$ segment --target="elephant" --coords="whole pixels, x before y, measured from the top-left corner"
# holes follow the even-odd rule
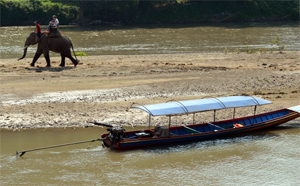
[[[24,52],[22,57],[18,59],[18,61],[22,59],[26,56],[28,46],[38,44],[37,50],[33,59],[30,65],[30,66],[34,66],[36,61],[37,61],[41,54],[44,54],[45,60],[46,58],[47,66],[45,67],[51,67],[49,54],[49,50],[61,54],[61,62],[59,66],[64,67],[65,65],[65,57],[69,58],[73,63],[75,68],[79,61],[76,56],[74,51],[72,42],[65,36],[48,38],[45,33],[41,34],[40,38],[35,34],[37,33],[32,32],[27,38],[25,44]],[[70,46],[71,47],[75,56],[76,60],[71,56]]]

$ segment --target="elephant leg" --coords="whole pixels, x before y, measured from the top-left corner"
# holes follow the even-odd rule
[[[73,62],[74,66],[75,67],[76,67],[78,63],[79,62],[70,55],[72,54],[69,54],[65,56],[68,58]]]
[[[65,55],[61,54],[61,64],[58,66],[65,67]]]
[[[49,52],[44,52],[44,56],[46,60],[47,64],[46,68],[47,67],[51,67],[50,61]]]
[[[35,63],[41,55],[42,53],[42,51],[38,50],[35,54],[35,55],[31,64],[30,65],[30,66],[34,66],[35,64]]]

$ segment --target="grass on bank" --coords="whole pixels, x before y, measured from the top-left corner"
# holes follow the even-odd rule
[[[80,51],[78,52],[76,52],[75,55],[78,56],[87,56],[84,52]]]

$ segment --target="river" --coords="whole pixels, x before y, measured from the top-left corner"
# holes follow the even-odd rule
[[[105,129],[99,127],[89,128],[55,128],[35,129],[15,131],[3,129],[0,130],[1,147],[0,152],[0,185],[18,185],[22,184],[35,185],[223,185],[254,185],[285,185],[296,186],[300,185],[299,173],[300,157],[300,123],[287,123],[272,129],[211,140],[118,152],[102,147],[100,142],[94,142],[88,150],[89,143],[26,153],[23,157],[16,157],[15,152],[29,149],[100,138],[100,133],[106,133]],[[60,30],[72,40],[76,51],[82,51],[89,55],[122,54],[182,53],[195,52],[222,52],[225,47],[231,50],[248,48],[270,48],[272,40],[279,34],[286,50],[299,50],[300,46],[299,23],[232,23],[230,24],[181,25],[158,25],[131,27],[90,26],[83,27],[73,26],[61,26]],[[23,53],[22,49],[28,34],[35,27],[1,27],[0,32],[0,59],[21,57]],[[28,48],[27,57],[33,57],[36,46]],[[51,56],[59,55],[51,52]],[[43,30],[47,26],[42,26]]]
[[[300,123],[287,123],[272,129],[254,132],[218,139],[181,144],[117,152],[102,147],[100,142],[94,142],[88,150],[89,143],[32,152],[28,152],[22,157],[15,157],[16,149],[20,151],[40,147],[99,138],[101,133],[107,132],[102,128],[75,128],[57,129],[53,128],[45,129],[34,129],[18,131],[1,130],[1,153],[0,157],[1,163],[1,185],[18,185],[22,184],[37,185],[231,185],[273,185],[288,185],[293,186],[300,185],[299,173],[300,155]]]
[[[226,48],[232,51],[236,49],[243,51],[247,47],[250,49],[255,49],[264,48],[268,49],[272,48],[271,44],[278,34],[281,36],[281,44],[284,45],[286,50],[299,50],[300,44],[299,24],[296,22],[291,22],[287,23],[252,23],[200,24],[182,25],[178,24],[170,25],[162,25],[130,26],[132,27],[122,26],[117,27],[111,26],[60,26],[59,30],[65,35],[69,37],[73,43],[75,51],[82,51],[88,55],[108,55],[147,54],[205,52],[222,52]],[[26,39],[29,34],[36,27],[33,26],[29,27],[0,27],[0,39],[1,43],[0,50],[0,59],[11,58],[20,58],[23,53],[23,49]],[[33,57],[36,49],[35,45],[28,48],[27,57]],[[47,25],[41,25],[42,30],[46,30]],[[51,56],[59,56],[59,54],[51,53]]]

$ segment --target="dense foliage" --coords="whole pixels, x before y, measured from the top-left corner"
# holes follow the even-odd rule
[[[76,20],[78,13],[78,6],[72,6],[65,4],[54,2],[47,0],[7,0],[1,0],[1,26],[31,25],[35,25],[32,23],[36,20],[43,24],[47,24],[52,18],[52,14],[58,14],[60,22],[63,24],[67,24]]]
[[[113,0],[101,0],[97,1],[93,0],[79,0],[75,1],[57,0],[1,0],[1,26],[26,25],[32,25],[33,20],[38,20],[43,24],[47,24],[53,14],[57,14],[61,24],[68,24],[76,22],[80,24],[99,23],[94,20],[101,20],[102,23],[110,24],[114,23],[133,24],[156,23],[186,23],[209,22],[233,22],[256,21],[285,21],[283,20],[295,21],[299,20],[299,1],[255,1],[251,0],[237,1],[203,1],[181,0],[162,0],[158,1],[142,0],[119,1]]]

